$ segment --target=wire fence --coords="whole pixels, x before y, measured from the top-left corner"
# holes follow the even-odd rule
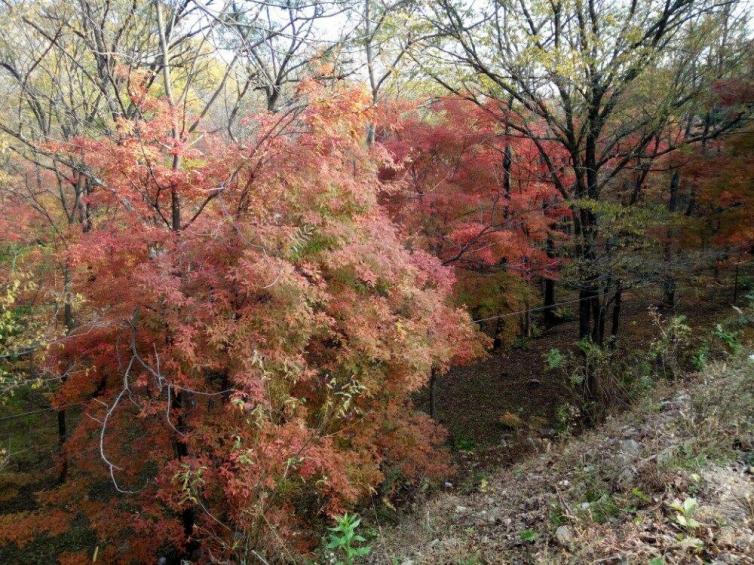
[[[90,453],[98,450],[99,446],[73,451],[62,448],[57,441],[52,445],[44,446],[33,445],[15,451],[10,448],[12,436],[4,438],[0,439],[0,469],[5,464],[22,455],[36,455],[53,457],[64,454],[68,457]],[[474,319],[473,323],[481,323],[494,320],[526,315],[580,303],[587,300],[594,300],[595,296],[589,296],[555,302],[550,305],[540,306]],[[0,416],[0,424],[3,424],[37,416],[49,414],[84,406],[87,402],[75,402],[56,407],[52,406],[28,410],[10,415]],[[62,380],[60,376],[30,379],[28,385],[44,383],[58,382]],[[657,286],[656,282],[648,281],[643,284],[633,284],[625,290],[630,291]],[[625,298],[621,301],[627,305],[638,300]],[[738,263],[737,268],[753,263],[754,260]],[[27,436],[32,432],[27,428]]]

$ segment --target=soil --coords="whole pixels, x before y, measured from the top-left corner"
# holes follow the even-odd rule
[[[741,355],[709,366],[704,372],[657,388],[638,405],[575,438],[554,443],[552,447],[481,479],[467,492],[454,488],[427,496],[389,526],[376,515],[370,516],[380,533],[371,542],[370,563],[412,565],[449,564],[470,565],[520,563],[646,563],[659,564],[681,563],[754,564],[754,353],[750,342]]]
[[[448,429],[452,448],[460,471],[457,482],[462,483],[472,475],[491,471],[512,464],[541,447],[542,442],[551,439],[558,427],[557,408],[572,395],[558,371],[546,371],[545,356],[552,347],[564,351],[573,349],[578,331],[578,322],[574,319],[559,324],[513,347],[493,351],[485,360],[469,366],[455,368],[436,380],[436,419]],[[686,289],[678,293],[681,298],[673,311],[660,311],[663,316],[684,316],[694,332],[709,327],[712,320],[733,312],[730,302],[731,292],[728,286],[709,284],[701,296],[695,289]],[[661,303],[661,296],[650,288],[625,292],[619,337],[624,347],[646,347],[656,330],[648,309]],[[503,414],[514,414],[520,418],[521,425],[513,429],[500,421]],[[417,405],[429,413],[428,392],[417,396]],[[573,296],[558,296],[559,301],[573,300]]]

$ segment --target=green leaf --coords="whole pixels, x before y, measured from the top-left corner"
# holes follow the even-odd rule
[[[699,550],[704,548],[704,542],[698,538],[694,537],[687,537],[680,541],[680,545],[682,548]]]
[[[539,537],[538,533],[530,529],[527,529],[520,532],[519,536],[522,541],[529,542],[533,542]]]
[[[696,509],[698,505],[696,498],[688,498],[684,500],[682,507],[684,512],[687,514],[693,513]]]

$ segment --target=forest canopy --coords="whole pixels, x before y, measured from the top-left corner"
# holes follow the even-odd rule
[[[734,303],[745,294],[739,270],[754,254],[754,64],[748,3],[737,0],[434,0],[82,0],[72,3],[20,0],[0,4],[0,422],[5,425],[0,463],[24,486],[36,483],[13,457],[42,437],[50,439],[44,487],[34,489],[34,507],[0,514],[0,543],[22,548],[39,536],[56,536],[85,524],[93,543],[64,558],[90,560],[92,546],[106,562],[295,562],[314,556],[326,527],[374,499],[391,506],[427,484],[443,482],[454,470],[445,429],[435,416],[436,380],[569,320],[573,360],[621,348],[625,297],[648,288],[658,291],[660,309],[673,313],[683,289],[697,284],[703,274],[735,269]],[[578,387],[584,422],[598,420],[630,388],[590,365]],[[20,432],[25,417],[51,416],[30,435]]]

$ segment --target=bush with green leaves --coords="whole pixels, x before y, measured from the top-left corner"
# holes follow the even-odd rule
[[[664,318],[655,310],[651,310],[650,315],[656,328],[656,335],[647,348],[631,350],[610,345],[603,347],[588,339],[583,339],[577,343],[578,350],[567,352],[552,347],[543,357],[547,370],[562,373],[564,383],[573,393],[572,399],[560,408],[557,415],[562,431],[566,433],[572,430],[581,416],[592,422],[600,419],[610,407],[630,403],[650,389],[658,378],[677,378],[693,365],[693,332],[683,316]],[[696,362],[705,362],[706,356]]]
[[[563,354],[559,349],[555,348],[551,348],[545,355],[546,366],[548,370],[554,370],[559,368],[564,364],[565,358]]]
[[[748,304],[744,307],[732,306],[736,314],[716,324],[710,333],[709,337],[704,340],[692,357],[692,363],[695,369],[700,370],[713,358],[736,354],[740,352],[743,346],[741,340],[746,328],[754,326],[754,294],[750,294],[746,296]]]
[[[688,324],[685,316],[674,316],[670,318],[664,318],[654,307],[649,313],[657,332],[649,347],[649,353],[655,365],[658,375],[667,378],[677,378],[686,372],[691,356],[692,330]]]
[[[713,336],[722,342],[729,351],[731,353],[736,353],[740,351],[741,345],[739,338],[740,332],[734,329],[727,324],[717,323],[713,332]]]
[[[710,346],[707,341],[703,341],[693,354],[691,360],[692,365],[695,370],[700,371],[706,366],[709,360],[710,354]]]
[[[328,541],[325,547],[328,550],[336,565],[350,565],[355,564],[358,558],[365,557],[371,552],[371,546],[364,545],[367,540],[361,535],[356,532],[361,522],[359,515],[346,513],[336,519],[336,526],[329,528],[330,532]]]

